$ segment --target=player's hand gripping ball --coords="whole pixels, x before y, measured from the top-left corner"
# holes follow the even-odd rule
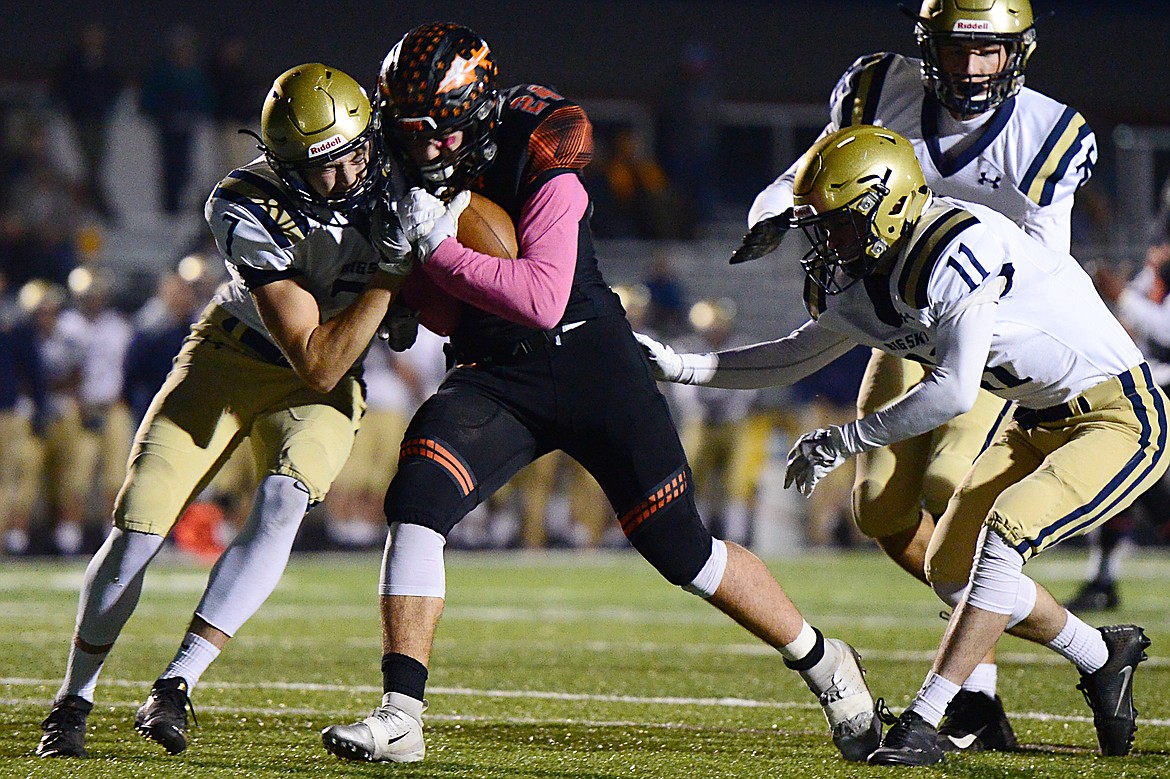
[[[470,201],[459,217],[456,239],[464,246],[477,252],[501,258],[514,259],[518,256],[518,247],[514,224],[505,210],[489,199],[477,193],[472,193]]]

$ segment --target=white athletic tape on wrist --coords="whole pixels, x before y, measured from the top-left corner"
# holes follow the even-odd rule
[[[709,383],[714,378],[718,365],[718,356],[714,353],[686,353],[679,355],[682,365],[679,383],[685,384],[704,385]]]

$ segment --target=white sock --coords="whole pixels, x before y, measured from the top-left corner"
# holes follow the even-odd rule
[[[1091,673],[1103,667],[1108,658],[1108,650],[1099,631],[1088,625],[1066,609],[1066,622],[1059,635],[1046,645],[1075,664],[1083,673]]]
[[[991,698],[996,697],[997,685],[997,665],[990,663],[979,663],[962,685],[962,689],[972,692],[980,692]]]
[[[188,683],[188,694],[196,686],[202,674],[222,651],[208,640],[188,631],[182,642],[180,649],[166,670],[160,678],[168,678],[181,677]]]
[[[957,685],[931,671],[920,690],[909,708],[921,716],[936,729],[942,719],[949,704],[961,688]]]
[[[787,666],[797,671],[813,693],[819,695],[831,686],[833,674],[841,663],[840,653],[834,644],[826,640],[805,620],[797,638],[779,650]],[[821,647],[819,659],[811,657],[818,651],[818,643]]]
[[[210,625],[231,636],[255,613],[275,588],[285,568],[299,527],[308,507],[308,493],[298,480],[281,474],[265,477],[257,489],[253,506],[243,528],[231,545],[216,562],[196,614]]]

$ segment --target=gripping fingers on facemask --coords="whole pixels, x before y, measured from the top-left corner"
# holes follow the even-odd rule
[[[735,251],[729,260],[729,264],[738,264],[758,259],[774,251],[779,245],[784,234],[790,227],[792,214],[792,210],[788,209],[780,214],[761,220],[755,224],[743,238],[740,246]]]

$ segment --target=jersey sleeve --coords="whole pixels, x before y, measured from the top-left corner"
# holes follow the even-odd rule
[[[1088,181],[1092,174],[1097,160],[1097,143],[1094,134],[1083,116],[1071,108],[1065,108],[1048,131],[1035,155],[1026,169],[1020,183],[1021,191],[1043,210],[1060,205],[1065,213],[1071,212],[1071,202],[1076,190]]]
[[[229,270],[239,275],[250,290],[279,279],[290,278],[300,274],[293,266],[293,257],[290,248],[304,233],[281,227],[278,221],[252,200],[221,197],[219,189],[206,205],[205,216],[217,245]]]
[[[580,172],[591,162],[594,148],[592,125],[585,112],[580,106],[569,103],[553,110],[533,131],[528,142],[528,160],[525,168],[524,179],[529,188],[535,189],[553,176],[563,172]]]
[[[1011,276],[1010,267],[1005,274],[1003,250],[985,225],[972,216],[973,222],[965,221],[944,246],[933,266],[927,288],[927,307],[940,328],[944,328],[948,322],[973,305],[988,302],[997,302]]]
[[[832,131],[855,124],[873,124],[876,117],[885,77],[896,55],[888,52],[879,52],[858,58],[839,79],[830,97],[830,124]]]

